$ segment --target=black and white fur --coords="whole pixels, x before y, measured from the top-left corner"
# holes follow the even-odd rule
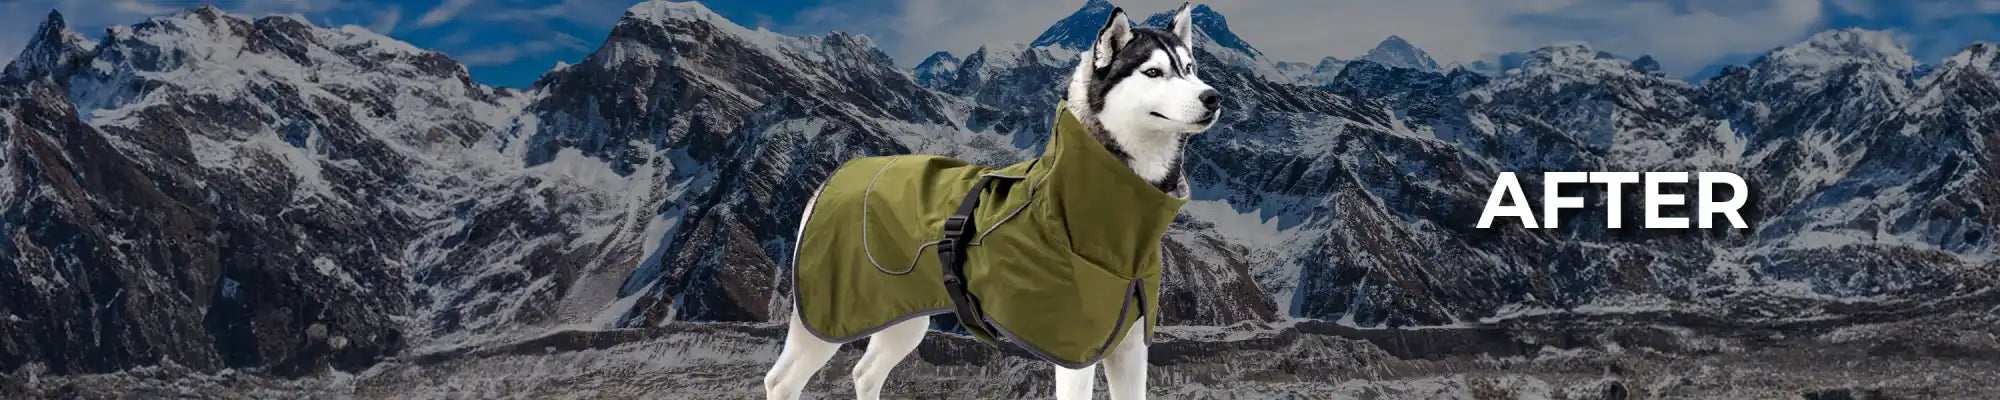
[[[1081,55],[1081,63],[1072,76],[1066,108],[1080,119],[1108,150],[1132,167],[1136,173],[1163,190],[1171,191],[1181,183],[1182,148],[1189,135],[1207,130],[1218,117],[1221,96],[1197,76],[1192,46],[1190,8],[1184,5],[1166,30],[1150,28],[1132,29],[1122,10],[1115,10],[1093,47]]]
[[[1066,106],[1107,149],[1138,175],[1162,190],[1172,192],[1183,187],[1182,150],[1188,136],[1207,130],[1219,116],[1220,95],[1197,77],[1192,46],[1191,6],[1183,4],[1166,29],[1134,28],[1122,9],[1115,9],[1091,49],[1082,53],[1068,91]],[[798,399],[809,378],[834,355],[840,345],[819,339],[804,327],[798,315],[793,314],[782,353],[763,381],[768,399]],[[916,318],[887,327],[870,336],[868,347],[852,374],[858,399],[878,399],[889,371],[919,345],[927,332],[928,318]],[[1143,333],[1146,322],[1143,316],[1099,363],[1104,365],[1109,394],[1114,399],[1145,398],[1147,346]],[[1078,369],[1055,367],[1057,399],[1089,399],[1093,391],[1095,365]],[[815,199],[807,201],[805,221],[809,217]]]

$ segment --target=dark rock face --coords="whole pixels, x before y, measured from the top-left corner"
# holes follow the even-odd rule
[[[68,29],[67,24],[59,12],[51,11],[47,18],[29,41],[30,46],[22,50],[19,56],[5,67],[4,72],[0,72],[0,81],[21,81],[43,76],[68,76],[80,61],[85,61],[93,44],[80,35]]]
[[[1650,55],[1646,55],[1632,61],[1631,66],[1633,69],[1649,73],[1657,73],[1661,68],[1660,63]]]
[[[1229,27],[1226,18],[1220,13],[1204,4],[1198,4],[1189,12],[1194,26],[1194,31],[1207,40],[1206,45],[1238,52],[1249,55],[1261,57],[1262,53],[1233,32]],[[1175,10],[1150,15],[1140,25],[1164,28],[1170,24]],[[1076,18],[1083,14],[1079,13],[1070,18]],[[1086,41],[1085,46],[1090,45]]]
[[[1474,88],[1485,85],[1491,79],[1463,69],[1455,69],[1446,74],[1432,73],[1413,69],[1391,67],[1363,59],[1346,63],[1332,82],[1324,84],[1323,89],[1351,98],[1376,100],[1388,104],[1402,118],[1419,124],[1432,125],[1449,116],[1462,115],[1464,110],[1457,98]]]
[[[1061,20],[1038,36],[1030,45],[1036,47],[1056,46],[1071,49],[1084,49],[1095,42],[1097,33],[1102,29],[1116,7],[1109,0],[1089,0],[1082,8]]]
[[[530,114],[544,124],[530,140],[529,164],[548,162],[556,151],[573,149],[607,162],[619,174],[630,174],[641,165],[651,165],[660,184],[679,189],[680,194],[658,193],[655,202],[678,209],[679,229],[660,240],[658,252],[640,262],[618,289],[618,296],[644,296],[622,321],[635,325],[678,320],[764,321],[777,319],[769,309],[797,222],[798,211],[818,181],[851,157],[911,152],[877,125],[884,122],[949,127],[942,99],[922,88],[860,37],[836,34],[821,38],[745,37],[732,25],[719,25],[705,9],[666,10],[647,14],[637,7],[611,34],[605,48],[580,64],[545,76],[535,88],[548,94],[529,106]]]
[[[195,233],[214,227],[213,216],[193,214],[181,200],[161,191],[133,160],[118,156],[101,134],[80,122],[59,88],[43,83],[8,89],[4,97],[11,116],[4,132],[10,148],[6,158],[10,187],[47,189],[32,192],[13,190],[5,216],[10,229],[0,282],[6,284],[5,311],[11,316],[39,322],[34,325],[10,324],[0,367],[14,369],[29,361],[43,362],[55,373],[99,372],[124,368],[165,356],[195,365],[220,365],[216,352],[180,346],[171,337],[202,335],[200,314],[158,312],[180,303],[183,308],[205,304],[216,273],[214,246]],[[120,244],[116,236],[128,229],[138,232],[164,232],[184,242]],[[127,287],[158,286],[165,290],[124,292]],[[179,269],[175,264],[207,263],[207,268]],[[127,201],[152,205],[138,209],[123,207]],[[101,193],[116,196],[98,200]],[[135,264],[135,268],[107,268]]]
[[[411,203],[414,163],[364,126],[373,122],[336,97],[349,95],[387,100],[381,89],[315,81],[312,76],[210,76],[233,81],[184,81],[147,78],[175,73],[212,74],[229,59],[166,46],[204,41],[240,53],[235,57],[297,61],[303,48],[318,48],[341,57],[311,62],[396,71],[395,65],[423,65],[425,54],[395,52],[366,43],[328,43],[300,33],[318,29],[288,18],[243,19],[204,8],[113,31],[93,48],[76,46],[57,59],[103,60],[108,67],[27,69],[43,74],[4,86],[6,185],[4,207],[8,241],[0,267],[0,312],[17,319],[0,339],[0,368],[11,370],[33,361],[53,373],[107,372],[168,361],[203,370],[238,368],[295,376],[331,367],[355,371],[401,353],[407,345],[399,318],[411,309],[402,262],[385,256],[409,240],[420,217],[395,206]],[[470,80],[456,65],[397,78],[464,84]],[[486,131],[444,123],[434,131],[399,132],[429,140]],[[302,175],[300,159],[317,167]],[[62,29],[58,20],[43,30]]]
[[[1100,0],[1057,24],[1033,44],[984,46],[958,59],[941,52],[914,72],[900,70],[864,37],[844,34],[792,37],[744,29],[695,4],[650,2],[634,6],[587,60],[550,71],[525,91],[478,86],[451,58],[363,31],[320,28],[288,17],[249,19],[206,7],[113,30],[89,44],[53,16],[0,82],[0,372],[74,374],[164,365],[196,371],[235,369],[285,376],[364,369],[390,358],[414,359],[597,335],[607,329],[674,330],[678,321],[774,323],[788,312],[790,254],[800,209],[819,181],[849,158],[927,152],[998,165],[1036,155],[1076,59],[1110,10]],[[1303,66],[1271,67],[1213,9],[1196,9],[1203,79],[1227,95],[1220,124],[1186,141],[1193,200],[1167,236],[1161,324],[1256,327],[1290,323],[1325,335],[1385,338],[1382,328],[1479,324],[1532,314],[1662,312],[1692,321],[1880,315],[1920,299],[1962,299],[1992,287],[2000,192],[2000,83],[1994,47],[1979,44],[1934,67],[1921,67],[1870,31],[1831,31],[1699,84],[1666,79],[1642,61],[1626,61],[1583,46],[1554,46],[1510,56],[1507,74],[1441,71],[1420,50],[1396,38],[1375,58],[1324,61],[1311,78],[1274,76]],[[1737,171],[1751,182],[1750,230],[1605,229],[1602,192],[1578,188],[1589,204],[1554,229],[1474,228],[1489,190],[1500,172],[1520,172],[1527,188],[1539,188],[1541,171]],[[1192,340],[1163,355],[1223,359],[1244,344]],[[1526,354],[1526,345],[1475,335],[1449,345]],[[1634,388],[1610,381],[1586,389],[1611,395]],[[1383,344],[1393,357],[1431,354]],[[1640,209],[1627,207],[1623,222],[1636,227]]]
[[[71,45],[59,60],[119,60],[109,69],[29,68],[40,75],[5,88],[7,166],[9,195],[4,205],[10,241],[0,280],[7,288],[0,312],[37,323],[8,329],[0,362],[6,369],[37,361],[56,374],[120,370],[168,360],[196,368],[253,368],[291,377],[333,366],[355,371],[405,350],[401,327],[391,318],[409,310],[402,269],[371,248],[393,248],[408,236],[410,216],[359,204],[392,204],[410,165],[360,129],[347,106],[308,96],[287,80],[244,80],[237,96],[218,96],[195,83],[138,78],[136,72],[195,72],[217,61],[159,47],[156,38],[194,32],[219,32],[246,52],[275,56],[288,28],[305,28],[297,21],[271,17],[252,22],[204,8],[113,32],[93,49]],[[347,160],[317,176],[296,176],[282,153],[232,152],[233,144],[254,144],[260,131],[293,135],[283,143],[301,147],[305,139],[327,160]],[[120,107],[111,124],[86,125],[90,112],[71,105],[74,93],[120,89],[120,96],[149,103]],[[305,196],[318,183],[339,189]],[[58,19],[43,30],[63,30]]]

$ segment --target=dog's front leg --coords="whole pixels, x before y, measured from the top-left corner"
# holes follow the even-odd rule
[[[1133,399],[1144,399],[1146,395],[1148,364],[1148,348],[1145,337],[1147,324],[1145,318],[1141,317],[1130,327],[1122,340],[1103,360],[1109,398],[1116,400]]]
[[[1054,366],[1055,374],[1055,399],[1060,400],[1086,400],[1091,399],[1094,391],[1096,365],[1094,364],[1077,369],[1070,369],[1060,366]]]

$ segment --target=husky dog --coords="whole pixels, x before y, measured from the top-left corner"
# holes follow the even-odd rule
[[[1182,147],[1190,135],[1209,129],[1219,114],[1221,96],[1198,77],[1192,46],[1191,7],[1182,5],[1166,29],[1134,28],[1122,9],[1115,9],[1090,48],[1081,53],[1063,106],[1117,158],[1131,168],[1132,172],[1165,192],[1184,190]],[[832,357],[840,345],[820,339],[809,331],[794,310],[783,351],[763,382],[769,399],[797,399],[809,379]],[[858,399],[878,398],[890,370],[916,348],[927,332],[929,318],[914,318],[887,326],[872,334],[866,351],[852,372]],[[1144,398],[1147,372],[1146,322],[1142,317],[1102,359],[1111,397],[1119,399]],[[1078,369],[1055,367],[1056,398],[1063,399],[1087,399],[1093,394],[1095,364]],[[805,221],[809,219],[816,197],[808,201]]]

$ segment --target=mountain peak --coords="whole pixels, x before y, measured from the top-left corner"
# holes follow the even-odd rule
[[[197,21],[207,24],[212,24],[220,18],[230,17],[233,15],[211,3],[207,3],[196,7],[181,9],[166,15],[174,19],[187,20],[192,17]],[[248,20],[252,18],[246,16],[238,18]]]
[[[919,64],[920,68],[926,65],[944,65],[957,64],[960,60],[948,51],[938,51],[929,56]]]
[[[1979,70],[1982,74],[2000,81],[2000,65],[2000,44],[1985,42],[1979,42],[1967,46],[1959,52],[1945,59],[1938,70],[1965,69]]]
[[[87,57],[94,44],[82,35],[68,29],[64,16],[56,10],[51,10],[35,34],[12,62],[5,66],[4,78],[8,80],[33,78],[46,74],[66,74],[80,58]]]
[[[53,28],[57,30],[66,30],[66,23],[62,14],[57,10],[51,9],[42,23],[38,32],[46,32]]]
[[[1033,47],[1059,47],[1074,50],[1083,50],[1095,41],[1095,36],[1116,7],[1104,0],[1090,0],[1074,13],[1060,20],[1029,44]],[[1221,47],[1241,52],[1252,58],[1259,58],[1263,54],[1231,31],[1224,16],[1207,5],[1196,5],[1190,12],[1197,36],[1206,37],[1208,42]],[[1150,16],[1137,24],[1141,26],[1164,28],[1170,23],[1174,10],[1168,10]]]
[[[1320,60],[1320,61],[1315,67],[1315,72],[1322,72],[1337,73],[1339,69],[1344,67],[1349,61],[1338,59],[1340,58],[1328,56]]]
[[[1642,55],[1641,57],[1632,61],[1631,67],[1637,70],[1650,73],[1659,71],[1661,67],[1660,63],[1650,55]]]
[[[1787,66],[1817,70],[1826,70],[1849,64],[1860,63],[1885,66],[1894,70],[1905,71],[1914,69],[1919,64],[1896,37],[1887,32],[1853,28],[1823,31],[1812,36],[1803,42],[1774,50],[1767,57],[1765,61]]]
[[[1576,68],[1595,68],[1599,67],[1612,70],[1620,70],[1634,67],[1635,63],[1623,60],[1613,54],[1592,48],[1589,44],[1581,42],[1566,42],[1546,46],[1530,51],[1522,61],[1520,68],[1524,70],[1566,70]]]
[[[1054,46],[1077,50],[1083,49],[1094,43],[1096,35],[1116,7],[1106,0],[1089,0],[1074,13],[1058,21],[1034,40],[1030,45],[1036,47]]]
[[[1296,63],[1301,65],[1292,79],[1304,84],[1313,85],[1322,85],[1334,82],[1352,61],[1329,56],[1321,59],[1315,63]]]
[[[762,28],[750,29],[726,18],[695,1],[678,2],[657,0],[649,0],[632,5],[608,35],[613,39],[640,38],[638,42],[613,44],[602,47],[592,53],[592,58],[602,57],[609,62],[656,59],[660,50],[642,43],[652,40],[663,34],[670,41],[701,40],[695,36],[722,35],[733,37],[750,48],[777,58],[783,58],[784,53],[825,46],[873,58],[886,60],[888,56],[877,49],[873,40],[865,36],[834,31],[822,36],[788,36]],[[702,26],[703,24],[713,29],[689,30],[685,26]],[[663,27],[665,32],[651,27]]]
[[[938,51],[927,58],[914,68],[913,75],[919,85],[930,87],[935,87],[951,81],[956,78],[957,71],[962,61],[948,52]]]
[[[707,22],[721,26],[738,26],[733,22],[729,21],[700,3],[696,1],[677,2],[657,0],[649,0],[635,4],[627,9],[625,17],[655,22],[671,20],[694,21]]]
[[[1437,62],[1424,51],[1397,35],[1390,35],[1360,59],[1379,63],[1387,66],[1416,69],[1428,72],[1434,72],[1439,69]]]
[[[1204,4],[1195,6],[1190,13],[1192,23],[1195,27],[1195,35],[1207,38],[1209,43],[1246,54],[1251,58],[1261,58],[1262,54],[1230,29],[1226,19],[1222,14]],[[1176,10],[1166,11],[1149,16],[1141,25],[1165,29],[1170,24]],[[1198,38],[1188,38],[1199,43]]]

